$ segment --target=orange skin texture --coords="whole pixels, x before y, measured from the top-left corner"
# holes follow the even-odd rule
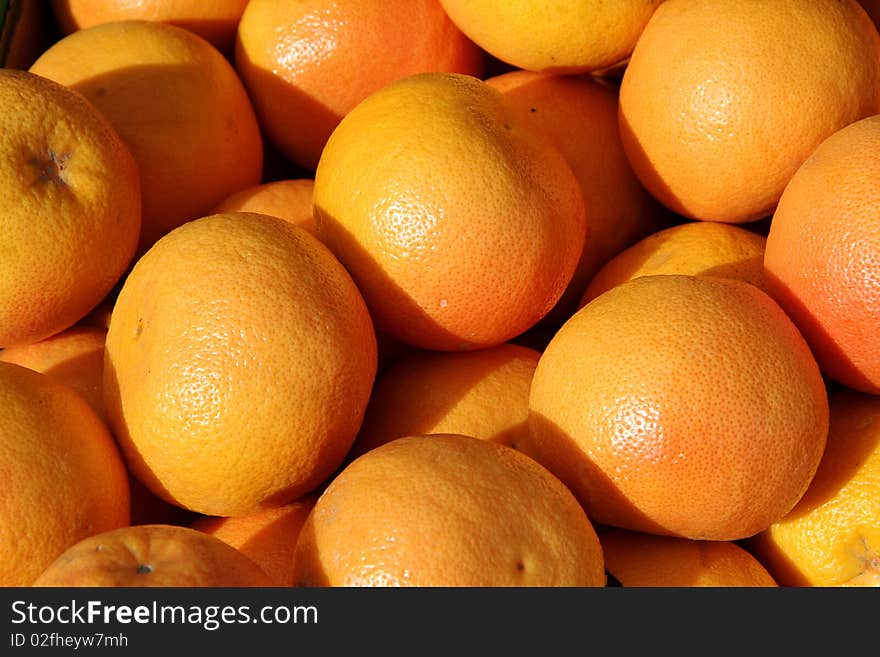
[[[317,495],[308,495],[282,507],[267,509],[249,515],[233,517],[202,517],[193,522],[192,527],[219,538],[248,556],[268,574],[274,586],[289,587],[294,585],[293,558],[298,536],[317,499]]]
[[[105,329],[75,326],[39,342],[0,350],[0,361],[14,363],[45,374],[75,390],[92,408],[102,421],[106,421],[103,403],[103,391],[102,386],[104,354]]]
[[[880,323],[880,157],[880,118],[871,117],[847,126],[824,141],[792,178],[787,186],[771,223],[764,260],[769,291],[791,316],[809,343],[824,373],[847,386],[874,394],[880,394],[880,345],[876,342]]]
[[[0,143],[0,213],[3,217],[3,236],[0,242],[0,348],[36,342],[70,327],[98,304],[122,275],[134,255],[141,224],[141,197],[136,164],[131,154],[108,121],[78,93],[28,72],[0,69],[0,103],[5,108]]]
[[[848,123],[880,112],[880,34],[855,0],[762,0],[746,3],[735,0],[668,0],[660,5],[643,31],[622,78],[620,93],[620,128],[625,150],[636,174],[651,194],[675,212],[693,219],[745,223],[771,215],[790,177],[824,139]]]
[[[750,547],[782,585],[820,587],[880,587],[880,425],[880,398],[840,386],[830,394],[830,427],[827,446],[815,477],[798,505],[788,514],[749,542]]]
[[[777,583],[763,565],[753,555],[735,543],[728,541],[701,541],[674,537],[654,535],[614,528],[609,528],[598,532],[604,555],[606,570],[626,587],[778,587]]]
[[[661,207],[646,191],[636,177],[627,159],[620,139],[618,125],[618,94],[616,86],[589,76],[567,76],[521,71],[510,72],[487,79],[486,83],[501,91],[518,120],[543,134],[565,157],[578,181],[586,204],[588,217],[587,238],[573,277],[556,306],[543,321],[562,323],[573,311],[587,284],[605,262],[625,248],[663,227]]]
[[[650,17],[663,0],[555,0],[551,5],[533,0],[440,0],[447,13],[461,30],[493,56],[518,68],[532,71],[571,74],[599,71],[620,63],[628,57]]]
[[[258,122],[249,98],[232,65],[206,41],[182,28],[152,21],[132,20],[102,24],[72,33],[56,42],[35,61],[30,70],[79,91],[106,116],[131,150],[140,171],[143,202],[143,222],[138,250],[140,256],[160,237],[178,225],[209,213],[212,207],[235,191],[261,183],[264,150]]]
[[[0,499],[0,586],[28,586],[55,558],[72,545],[90,535],[129,524],[129,490],[123,461],[106,426],[79,395],[46,375],[12,363],[0,363],[0,475],[4,492]]]
[[[531,454],[571,488],[594,522],[648,533],[702,540],[738,540],[758,533],[789,512],[806,489],[819,464],[828,429],[828,401],[822,377],[805,341],[779,306],[756,286],[733,279],[658,274],[634,279],[609,290],[579,310],[548,343],[534,375],[530,399]]]
[[[70,547],[43,571],[34,583],[33,587],[269,587],[270,579],[259,566],[239,551],[217,538],[191,528],[172,525],[153,524],[125,527],[91,536]]]
[[[517,120],[500,92],[474,77],[444,73],[425,73],[402,79],[371,95],[342,120],[325,147],[316,173],[314,189],[316,234],[348,268],[367,301],[378,330],[412,346],[443,351],[467,350],[498,345],[530,328],[555,305],[571,279],[584,245],[587,210],[577,180],[559,150]]]
[[[739,226],[714,222],[689,222],[657,231],[618,254],[602,267],[589,283],[580,301],[580,307],[609,289],[626,281],[640,276],[664,274],[706,275],[737,279],[764,288],[764,266],[763,262],[766,238]]]
[[[400,358],[390,365],[376,381],[358,437],[350,453],[350,458],[397,438],[409,435],[441,433],[458,433],[496,442],[515,448],[524,443],[528,428],[528,400],[532,377],[540,356],[538,351],[519,345],[503,344],[495,347],[460,353],[418,351]]]
[[[235,52],[235,66],[251,95],[268,138],[291,160],[310,170],[315,170],[325,143],[340,120],[364,98],[395,80],[417,73],[436,71],[456,72],[480,77],[483,71],[483,52],[455,27],[436,0],[303,0],[293,3],[280,3],[273,0],[250,0],[240,21]]]
[[[210,42],[221,51],[231,53],[239,21],[249,0],[212,0],[208,2],[201,0],[52,0],[52,9],[62,33],[66,35],[78,30],[109,22],[134,19],[154,21],[170,24],[189,30]]]
[[[605,586],[601,548],[593,526],[568,489],[532,459],[509,447],[461,434],[436,434],[428,436],[402,437],[371,450],[345,467],[324,490],[300,533],[294,559],[295,580],[301,586]]]
[[[314,233],[313,205],[314,179],[289,179],[269,182],[235,192],[215,206],[211,213],[242,212],[250,212],[275,216]]]
[[[137,262],[120,292],[112,316],[105,349],[104,392],[108,417],[132,471],[154,494],[174,504],[205,515],[240,515],[286,504],[312,490],[335,470],[349,449],[359,428],[375,375],[377,359],[375,334],[362,297],[344,268],[320,242],[305,231],[273,216],[243,213],[204,216],[171,232]]]

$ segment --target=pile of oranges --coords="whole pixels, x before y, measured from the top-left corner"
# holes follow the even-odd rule
[[[558,0],[329,0],[117,1],[56,0],[23,4],[19,34],[41,18],[54,35],[44,47],[11,49],[0,83],[0,586],[753,586],[880,586],[880,7],[855,0]]]

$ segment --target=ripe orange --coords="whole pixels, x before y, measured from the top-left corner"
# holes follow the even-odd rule
[[[532,326],[554,306],[570,281],[583,247],[586,222],[585,204],[576,178],[561,153],[541,136],[519,122],[499,91],[473,77],[447,73],[424,73],[392,83],[364,100],[342,120],[326,145],[316,172],[314,193],[316,233],[351,272],[371,310],[377,328],[406,343],[427,349],[462,350],[499,345]]]
[[[101,24],[123,20],[139,19],[162,22],[187,29],[207,40],[220,50],[231,54],[239,21],[249,0],[167,0],[60,0],[52,0],[52,8],[59,27],[64,35],[78,30]]]
[[[739,279],[763,288],[764,282],[764,268],[763,261],[766,237],[738,226],[714,222],[696,222],[684,223],[655,232],[617,255],[604,265],[589,283],[581,299],[581,306],[616,285],[640,276],[664,274],[705,275]]]
[[[187,527],[160,524],[124,527],[90,536],[70,547],[45,569],[34,583],[34,587],[265,587],[270,585],[268,576],[251,560],[239,551],[217,538]]]
[[[0,586],[29,586],[45,567],[71,545],[92,534],[128,525],[129,519],[129,491],[123,462],[107,428],[79,395],[46,375],[12,363],[0,363],[0,479],[3,483],[3,493],[0,497]]]
[[[662,217],[659,205],[645,190],[634,174],[624,152],[619,136],[617,87],[589,76],[553,75],[519,70],[486,79],[487,83],[502,92],[519,121],[542,133],[562,152],[577,178],[586,203],[588,220],[587,239],[571,281],[554,309],[542,323],[554,321],[559,324],[573,312],[587,284],[605,262],[625,248],[661,228]]]
[[[108,293],[134,257],[141,220],[141,198],[136,165],[128,149],[110,124],[81,95],[43,78],[24,71],[0,69],[0,105],[3,109],[0,134],[0,215],[4,216],[0,248],[0,348],[38,341],[66,329],[80,319]]]
[[[172,228],[208,213],[214,205],[234,192],[261,182],[263,154],[260,128],[246,92],[233,67],[214,47],[188,30],[158,22],[133,20],[107,23],[74,32],[55,43],[39,57],[30,70],[79,91],[110,120],[129,147],[139,167],[143,194],[143,222],[139,254]]]
[[[45,374],[77,392],[91,407],[102,421],[107,421],[104,409],[102,382],[106,329],[75,326],[44,340],[35,343],[8,348],[0,351],[0,361],[14,363]]]
[[[606,570],[625,587],[778,587],[777,583],[760,562],[741,546],[729,541],[705,541],[654,535],[609,527],[599,532],[600,542],[602,546]]]
[[[805,341],[779,306],[762,290],[740,280],[679,275],[655,275],[627,281],[597,297],[572,316],[548,344],[535,371],[530,396],[531,453],[573,490],[594,522],[651,533],[707,540],[736,540],[758,533],[790,511],[814,476],[825,442],[828,424],[828,401],[822,377]]]
[[[528,399],[532,377],[541,353],[527,347],[511,344],[503,344],[498,346],[469,352],[456,353],[415,351],[392,362],[375,383],[360,432],[349,456],[355,456],[397,438],[410,435],[442,433],[459,433],[499,443],[516,448],[523,442],[528,429]]]
[[[837,132],[820,145],[789,182],[771,222],[764,262],[766,268],[768,290],[794,320],[810,345],[824,373],[850,387],[880,395],[880,345],[877,340],[880,329],[880,185],[880,120],[878,116],[858,121]]]
[[[788,180],[824,138],[853,121],[880,112],[880,34],[855,0],[752,0],[667,0],[658,7],[635,46],[620,87],[620,124],[623,144],[636,173],[651,193],[672,210],[687,217],[733,223],[749,222],[771,214]]]
[[[310,179],[284,179],[270,182],[247,188],[234,193],[215,206],[210,213],[248,212],[272,215],[286,220],[309,231],[314,233],[313,204],[313,195],[314,181]]]
[[[557,0],[550,5],[534,0],[440,0],[447,13],[459,28],[479,45],[497,58],[521,69],[568,74],[605,69],[624,60],[629,56],[645,25],[662,0],[617,0],[610,2],[599,0]]]
[[[281,507],[266,509],[248,515],[232,517],[205,516],[198,519],[191,525],[194,529],[213,535],[234,547],[250,558],[268,574],[274,586],[294,586],[293,557],[298,536],[317,499],[317,495],[307,495]]]
[[[827,446],[818,470],[806,493],[790,513],[750,541],[750,547],[781,584],[787,586],[880,586],[880,435],[880,397],[838,386],[830,395],[830,426]]]
[[[291,160],[310,170],[315,170],[325,143],[340,119],[371,93],[402,77],[420,72],[445,71],[480,76],[483,70],[483,53],[452,24],[437,0],[303,0],[293,3],[284,3],[273,0],[250,0],[240,21],[235,53],[235,66],[253,98],[262,126],[270,140]]]
[[[459,434],[437,434],[429,436],[402,437],[373,449],[350,463],[324,490],[299,535],[294,558],[295,582],[305,586],[604,586],[605,576],[600,545],[592,524],[569,490],[534,460],[506,446]]]
[[[105,402],[110,422],[132,472],[158,497],[205,515],[240,515],[290,502],[316,487],[339,465],[354,440],[373,384],[377,360],[374,331],[362,297],[344,268],[314,236],[278,218],[259,214],[234,213],[212,215],[189,222],[160,239],[135,265],[120,292],[111,319],[105,350]]]

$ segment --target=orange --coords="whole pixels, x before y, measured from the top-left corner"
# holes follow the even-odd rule
[[[766,238],[739,226],[714,222],[693,221],[677,225],[655,232],[617,255],[604,265],[589,283],[581,300],[582,305],[619,284],[640,276],[664,274],[705,275],[739,279],[760,287],[764,286],[764,268],[763,261]]]
[[[314,233],[313,206],[313,195],[314,181],[310,179],[286,179],[269,182],[244,189],[234,193],[215,206],[210,213],[247,212],[272,215],[286,220]]]
[[[594,522],[648,533],[702,540],[737,540],[758,533],[790,511],[806,489],[818,466],[828,429],[828,401],[823,379],[805,341],[779,306],[758,287],[736,279],[657,274],[625,282],[594,299],[571,317],[550,341],[536,368],[530,395],[531,454],[572,489]]]
[[[402,437],[373,449],[349,464],[323,491],[299,535],[294,558],[295,582],[307,586],[605,586],[602,550],[592,524],[569,490],[534,460],[507,446],[459,434]]]
[[[129,521],[129,491],[123,462],[107,428],[82,398],[68,387],[43,374],[15,364],[0,362],[0,479],[3,483],[3,493],[0,497],[0,586],[29,586],[42,570],[67,548],[87,536],[127,525]]]
[[[589,76],[553,75],[519,70],[506,73],[485,81],[502,92],[520,122],[541,132],[562,152],[577,177],[588,211],[588,238],[572,279],[553,312],[543,321],[557,320],[558,325],[573,312],[588,282],[605,262],[625,248],[661,228],[660,206],[645,190],[634,174],[624,152],[619,136],[617,87]]]
[[[198,519],[191,525],[194,529],[213,535],[239,550],[260,566],[269,576],[275,586],[294,586],[293,557],[298,536],[309,513],[317,500],[317,495],[308,495],[281,507],[262,510],[245,516],[227,517],[206,516]]]
[[[737,223],[748,222],[770,215],[790,177],[825,137],[853,121],[880,112],[880,34],[855,0],[753,0],[668,0],[659,6],[640,36],[622,79],[620,91],[620,124],[623,143],[636,174],[653,195],[677,213],[691,218]]]
[[[764,260],[769,291],[793,319],[809,343],[824,373],[850,387],[880,395],[880,345],[876,342],[880,328],[880,153],[880,117],[870,117],[842,129],[823,142],[792,178],[785,190],[771,222]]]
[[[500,92],[474,77],[449,73],[423,73],[392,83],[364,100],[342,120],[326,145],[316,172],[314,193],[316,232],[352,274],[370,308],[378,329],[413,346],[438,350],[465,350],[498,345],[530,328],[554,306],[569,283],[583,248],[586,228],[586,206],[576,178],[561,152],[518,119]]]
[[[619,63],[628,57],[650,17],[662,0],[556,0],[551,4],[534,0],[440,0],[450,17],[460,29],[484,49],[502,61],[526,70],[570,74],[604,69]]]
[[[334,471],[350,448],[359,427],[375,375],[377,359],[375,334],[363,299],[345,269],[315,237],[281,219],[256,213],[215,214],[189,222],[160,239],[134,266],[119,294],[111,319],[105,349],[105,402],[110,422],[133,474],[157,495],[174,504],[205,515],[240,515],[288,503],[313,489]]]
[[[483,52],[452,24],[437,0],[302,0],[292,3],[273,0],[250,0],[240,21],[235,52],[235,66],[253,98],[265,134],[287,158],[310,170],[315,170],[325,143],[338,122],[365,97],[397,79],[420,72],[445,71],[480,76],[483,70]]]
[[[760,562],[741,546],[729,541],[704,541],[648,534],[613,528],[599,531],[600,542],[602,546],[606,570],[625,587],[776,587],[777,583]]]
[[[880,434],[880,397],[838,386],[830,395],[830,426],[827,446],[815,477],[797,506],[788,514],[750,541],[750,547],[781,584],[788,586],[880,586]]]
[[[239,21],[249,0],[212,0],[208,2],[201,0],[139,0],[135,2],[128,0],[52,0],[52,9],[62,33],[67,34],[96,25],[124,20],[138,19],[161,22],[184,28],[207,40],[223,52],[231,53]]]
[[[143,222],[139,254],[172,228],[208,213],[218,202],[238,190],[260,183],[263,160],[262,136],[248,95],[230,63],[212,46],[188,30],[158,22],[133,20],[107,23],[77,31],[57,41],[36,60],[30,70],[79,91],[108,118],[129,147],[139,167],[143,193]]]
[[[3,109],[0,134],[0,213],[3,217],[3,231],[0,240],[0,347],[36,342],[70,327],[99,303],[125,271],[134,254],[141,223],[141,198],[136,165],[128,149],[110,124],[81,95],[41,77],[23,71],[0,69],[0,105]]]
[[[125,527],[91,536],[70,547],[45,569],[34,583],[34,587],[269,587],[269,577],[252,561],[242,553],[217,538],[187,527],[157,524]]]
[[[880,26],[880,0],[859,0],[859,3],[862,7],[865,10],[876,26]]]
[[[456,353],[419,351],[403,356],[390,364],[375,383],[359,434],[350,455],[357,455],[393,439],[410,435],[441,433],[460,433],[517,448],[523,442],[528,429],[528,399],[532,377],[541,353],[527,347],[511,344],[503,345],[469,352]]]
[[[102,381],[106,329],[75,326],[40,342],[8,348],[0,351],[0,361],[14,363],[45,374],[75,390],[91,407],[102,420],[106,419],[104,411]]]

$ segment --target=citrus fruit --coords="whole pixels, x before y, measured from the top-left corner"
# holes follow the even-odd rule
[[[577,180],[561,153],[544,138],[526,127],[515,117],[500,92],[477,78],[453,73],[425,73],[406,77],[370,95],[342,120],[327,143],[316,172],[314,193],[316,234],[350,271],[364,296],[379,330],[413,346],[438,350],[465,350],[498,345],[530,328],[554,306],[569,283],[584,245],[587,210]]]
[[[489,53],[515,67],[533,71],[555,72],[569,74],[605,69],[627,59],[650,17],[662,0],[616,0],[610,3],[599,0],[557,0],[550,5],[534,0],[440,0],[450,17],[461,30]]]
[[[715,222],[690,221],[655,232],[619,253],[602,267],[590,281],[581,299],[581,306],[616,285],[640,276],[664,274],[705,275],[739,279],[763,288],[764,282],[764,251],[767,238],[740,226]]]
[[[317,499],[317,495],[307,495],[284,506],[262,510],[248,515],[232,517],[207,516],[199,518],[192,523],[192,528],[213,535],[234,547],[250,558],[266,572],[275,586],[293,586],[293,555],[299,533]]]
[[[354,456],[394,439],[410,435],[441,433],[459,433],[515,447],[522,443],[528,430],[528,399],[532,377],[541,353],[527,347],[511,344],[503,344],[495,347],[460,353],[418,351],[395,360],[376,380],[358,437],[350,453]]]
[[[880,325],[880,157],[880,117],[869,117],[843,128],[823,142],[791,179],[772,218],[764,260],[768,290],[793,319],[809,343],[824,374],[850,387],[880,395],[880,346],[877,342]]]
[[[77,391],[103,421],[107,420],[104,411],[102,384],[104,351],[106,330],[101,328],[74,326],[39,342],[7,348],[0,351],[0,361],[14,363],[45,374]]]
[[[880,112],[880,34],[855,0],[752,0],[668,0],[660,4],[640,36],[622,79],[620,90],[620,126],[624,147],[636,174],[651,193],[675,212],[690,218],[740,224],[771,215],[788,180],[823,139],[850,122]]]
[[[312,210],[314,181],[310,179],[286,179],[268,182],[238,191],[223,200],[214,207],[211,213],[248,212],[271,215],[284,219],[314,233],[314,223]]]
[[[761,532],[792,509],[813,477],[824,447],[828,424],[828,401],[823,379],[808,347],[792,322],[770,297],[754,285],[734,279],[680,275],[654,275],[625,282],[599,296],[575,313],[552,338],[535,369],[530,396],[530,453],[572,489],[594,522],[643,532],[706,540],[737,540]]]
[[[807,491],[792,511],[749,542],[749,546],[781,584],[787,586],[880,586],[880,434],[880,397],[839,386],[830,393],[830,425],[827,446],[816,474]]]
[[[216,203],[238,190],[258,184],[262,176],[263,150],[259,126],[248,96],[232,65],[209,43],[186,29],[153,21],[129,20],[102,24],[74,32],[56,42],[37,59],[29,70],[80,92],[107,117],[129,147],[137,163],[142,184],[143,221],[138,254],[142,254],[159,237],[180,224],[207,214]]]
[[[157,524],[124,527],[90,536],[71,546],[48,566],[33,583],[34,587],[269,587],[269,578],[256,564],[239,551],[217,538],[187,527]]]
[[[155,21],[171,24],[188,30],[207,40],[222,51],[231,53],[239,21],[249,0],[212,0],[208,2],[201,0],[138,0],[134,3],[130,0],[52,0],[52,11],[63,34],[105,23],[135,19]]]
[[[557,326],[573,312],[587,284],[605,262],[625,248],[661,228],[663,219],[659,205],[645,190],[632,171],[620,141],[618,125],[618,87],[590,76],[557,75],[518,70],[489,78],[485,82],[502,92],[520,122],[542,133],[562,152],[578,180],[588,211],[588,236],[572,279],[556,306],[541,323],[556,321]]]
[[[447,71],[479,76],[483,69],[483,52],[455,27],[436,0],[301,0],[292,4],[269,0],[250,0],[240,21],[235,53],[235,66],[252,97],[267,136],[287,158],[310,170],[316,167],[325,143],[340,119],[369,94],[400,78],[420,72]]]
[[[107,414],[131,470],[150,490],[167,501],[205,515],[238,515],[288,503],[313,489],[339,465],[354,440],[372,387],[377,361],[375,335],[363,298],[343,267],[323,245],[309,233],[276,217],[247,213],[215,214],[186,223],[160,239],[134,266],[119,294],[110,322],[105,351],[104,391]]]
[[[141,197],[136,165],[128,149],[108,121],[78,93],[26,71],[0,69],[0,105],[3,109],[0,134],[0,207],[4,228],[0,242],[0,347],[36,342],[70,327],[99,303],[125,271],[134,255],[141,223]]]
[[[777,583],[760,562],[744,548],[731,541],[706,541],[648,534],[615,528],[609,528],[598,532],[607,570],[623,587],[776,587]]]
[[[83,399],[71,389],[46,375],[15,364],[0,362],[0,474],[4,492],[0,499],[0,586],[29,586],[45,567],[71,545],[90,535],[129,524],[129,491],[123,462],[107,428]]]
[[[459,434],[402,437],[371,450],[348,464],[323,491],[300,533],[294,557],[295,582],[304,586],[604,586],[605,580],[601,548],[592,524],[569,490],[537,462],[507,446]]]

